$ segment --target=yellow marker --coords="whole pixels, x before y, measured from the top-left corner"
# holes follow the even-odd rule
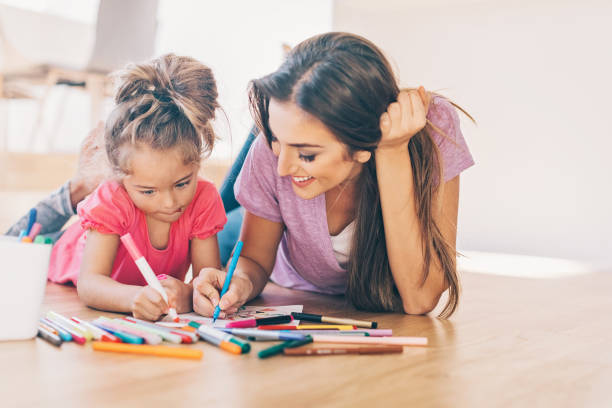
[[[305,325],[299,324],[301,325],[296,326],[298,330],[351,330],[355,330],[355,326],[349,325]]]
[[[103,351],[138,354],[180,358],[191,359],[201,359],[203,355],[202,350],[190,348],[163,346],[143,345],[129,344],[125,343],[105,342],[94,341],[92,344],[93,349],[97,351]]]

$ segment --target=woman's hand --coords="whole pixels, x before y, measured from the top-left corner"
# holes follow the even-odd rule
[[[168,306],[162,297],[159,292],[158,292],[150,286],[144,286],[137,292],[132,301],[131,307],[132,315],[136,318],[152,321],[156,321],[164,314],[168,313]]]
[[[234,313],[247,301],[249,296],[253,289],[253,285],[250,280],[240,276],[235,275],[233,276],[228,290],[223,297],[219,301],[219,294],[223,286],[227,272],[212,268],[203,268],[197,277],[193,280],[193,307],[194,311],[204,316],[212,316],[214,312],[215,307],[219,304],[221,311],[220,317],[223,318],[227,315]]]
[[[389,104],[387,111],[381,115],[380,124],[382,136],[377,149],[394,148],[401,146],[406,146],[412,137],[425,127],[426,123],[426,117],[431,97],[430,94],[425,91],[423,87],[419,87],[418,90],[401,91],[398,96],[397,101]]]
[[[191,285],[186,284],[182,281],[172,277],[168,276],[159,281],[167,294],[170,305],[176,309],[177,313],[188,313],[192,311],[192,294],[193,290]]]

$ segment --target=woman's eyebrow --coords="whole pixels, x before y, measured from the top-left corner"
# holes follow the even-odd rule
[[[312,148],[323,148],[323,146],[315,144],[301,143],[289,143],[288,145],[292,147],[301,148],[307,147]],[[273,139],[277,141],[279,141],[278,139],[270,129],[270,134]]]
[[[307,147],[312,148],[321,148],[324,146],[314,144],[300,143],[293,143],[295,144],[290,144],[288,145],[293,147],[300,148]]]

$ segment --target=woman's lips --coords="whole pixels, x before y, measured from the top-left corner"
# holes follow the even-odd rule
[[[314,177],[310,176],[300,177],[296,177],[292,176],[291,178],[293,183],[294,184],[299,187],[304,187],[308,185],[315,180]]]

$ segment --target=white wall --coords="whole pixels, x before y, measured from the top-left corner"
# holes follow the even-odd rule
[[[397,65],[402,85],[421,85],[449,96],[471,113],[478,121],[477,128],[465,120],[462,127],[477,164],[462,176],[458,245],[460,249],[493,251],[570,258],[597,264],[612,264],[612,159],[612,112],[612,45],[612,2],[592,0],[578,1],[524,0],[509,2],[497,1],[435,0],[395,1],[335,0],[333,29],[362,34],[377,43]]]
[[[231,133],[231,143],[226,121],[222,114],[218,116],[216,128],[223,140],[215,149],[212,156],[225,157],[236,155],[253,123],[248,108],[247,85],[250,80],[274,71],[282,61],[282,44],[286,43],[292,46],[304,39],[320,32],[330,31],[332,22],[332,0],[301,1],[267,0],[213,1],[183,0],[179,1],[161,0],[159,14],[160,21],[157,53],[173,52],[193,56],[212,68],[217,80],[221,104],[228,116]]]
[[[219,101],[227,115],[219,114],[215,126],[221,139],[213,153],[213,157],[228,158],[237,153],[252,124],[248,109],[246,88],[249,80],[274,71],[282,61],[281,44],[293,45],[312,35],[330,30],[332,21],[332,0],[293,1],[277,0],[228,0],[160,0],[155,55],[171,52],[195,57],[212,68],[218,83]],[[37,100],[0,100],[0,149],[4,148],[3,142],[6,136],[6,149],[10,151],[49,151],[76,152],[81,141],[91,128],[89,96],[79,90],[63,87],[54,87],[50,92],[47,105],[42,115],[42,127],[38,133],[32,134],[33,124],[38,111]],[[56,15],[70,0],[0,0],[0,4],[6,3]],[[93,25],[96,21],[91,19],[91,10],[96,11],[97,0],[86,0],[87,7],[82,5],[63,16]],[[36,38],[48,35],[33,28],[23,34]],[[105,115],[113,108],[110,99],[105,107]]]

